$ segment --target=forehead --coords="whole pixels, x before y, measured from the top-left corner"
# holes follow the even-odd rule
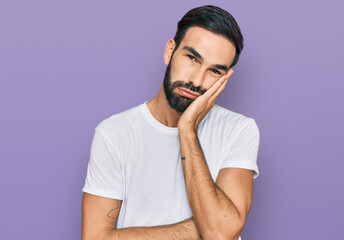
[[[236,50],[234,45],[227,39],[201,27],[190,27],[187,31],[183,39],[178,48],[182,50],[184,46],[188,46],[193,48],[205,59],[203,60],[213,64],[223,64],[229,66],[232,62],[234,58]]]

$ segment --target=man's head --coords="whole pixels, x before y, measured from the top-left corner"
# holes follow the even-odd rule
[[[165,64],[167,65],[164,81],[164,89],[167,100],[170,106],[178,112],[184,112],[185,110],[197,96],[204,93],[214,82],[228,71],[232,67],[236,64],[243,47],[243,38],[236,22],[232,16],[227,12],[215,6],[205,6],[189,10],[179,22],[177,31],[175,37],[167,42],[164,55]]]

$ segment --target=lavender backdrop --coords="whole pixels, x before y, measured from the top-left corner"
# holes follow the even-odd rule
[[[256,119],[261,132],[261,142],[258,162],[261,174],[255,181],[253,205],[242,235],[244,240],[309,239],[341,239],[344,214],[343,206],[344,184],[340,175],[344,168],[343,145],[343,112],[344,69],[343,64],[344,48],[343,13],[344,5],[342,1],[292,0],[282,2],[270,0],[252,1],[137,1],[91,1],[61,0],[57,1],[35,0],[28,1],[2,0],[0,4],[0,161],[0,239],[81,239],[81,189],[85,179],[90,147],[95,127],[103,119],[153,98],[159,89],[165,69],[162,56],[166,41],[174,35],[177,22],[187,10],[197,6],[211,3],[227,9],[237,20],[245,37],[245,48],[231,81],[220,98],[218,104]]]

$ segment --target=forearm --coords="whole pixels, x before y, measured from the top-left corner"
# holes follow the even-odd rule
[[[185,181],[190,207],[192,211],[195,223],[202,237],[205,239],[209,236],[216,236],[224,231],[227,234],[231,232],[230,228],[233,228],[233,235],[236,235],[236,230],[240,222],[239,219],[239,212],[231,200],[213,181],[208,168],[203,151],[198,140],[196,132],[187,130],[180,130],[179,132],[181,148],[181,156],[185,158],[182,162]]]
[[[118,229],[110,229],[103,234],[98,240],[149,240],[153,239],[166,240],[199,240],[201,239],[199,234],[195,226],[193,218],[191,218],[182,222],[170,225],[159,226],[149,227],[133,227]]]

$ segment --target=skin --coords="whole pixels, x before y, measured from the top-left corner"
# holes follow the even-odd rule
[[[189,202],[193,217],[185,221],[171,225],[152,227],[138,227],[119,229],[113,229],[120,209],[121,200],[108,199],[85,193],[83,199],[83,212],[82,239],[183,239],[237,239],[240,235],[252,203],[253,191],[253,172],[249,170],[236,168],[224,168],[219,173],[215,183],[212,179],[197,135],[197,127],[202,120],[214,105],[216,100],[225,88],[229,78],[234,71],[229,68],[235,56],[235,47],[230,41],[207,30],[197,27],[192,27],[186,33],[177,50],[174,40],[170,39],[165,46],[164,61],[167,66],[170,61],[173,53],[171,73],[171,79],[172,83],[176,81],[191,82],[197,87],[199,86],[207,90],[203,95],[199,95],[183,113],[178,112],[169,106],[162,86],[157,96],[146,104],[154,117],[163,124],[170,127],[178,127],[181,150],[181,156],[186,159],[182,161],[185,181]],[[183,95],[182,91],[174,89],[175,94]],[[201,57],[197,56],[189,49],[193,48]],[[223,67],[228,67],[227,73]]]
[[[186,33],[179,47],[175,50],[176,45],[173,39],[170,39],[165,46],[164,61],[167,66],[174,51],[171,70],[172,84],[176,80],[186,82],[191,81],[195,87],[201,86],[202,88],[209,89],[214,83],[218,81],[220,77],[225,75],[227,73],[222,69],[218,68],[214,68],[214,65],[230,66],[235,56],[235,48],[233,44],[223,37],[218,36],[211,32],[202,28],[196,27],[191,27]],[[161,87],[159,94],[152,100],[147,103],[149,109],[153,116],[163,124],[170,127],[177,127],[181,114],[170,107],[167,102],[163,87]],[[197,51],[202,56],[203,60],[199,60],[199,58],[193,60],[187,55],[190,55],[196,58],[191,52],[184,49],[186,47],[191,47]],[[174,92],[178,94],[178,92],[175,88]],[[214,70],[220,72],[215,74]],[[230,76],[224,77],[228,79]],[[228,72],[230,75],[231,71]]]

